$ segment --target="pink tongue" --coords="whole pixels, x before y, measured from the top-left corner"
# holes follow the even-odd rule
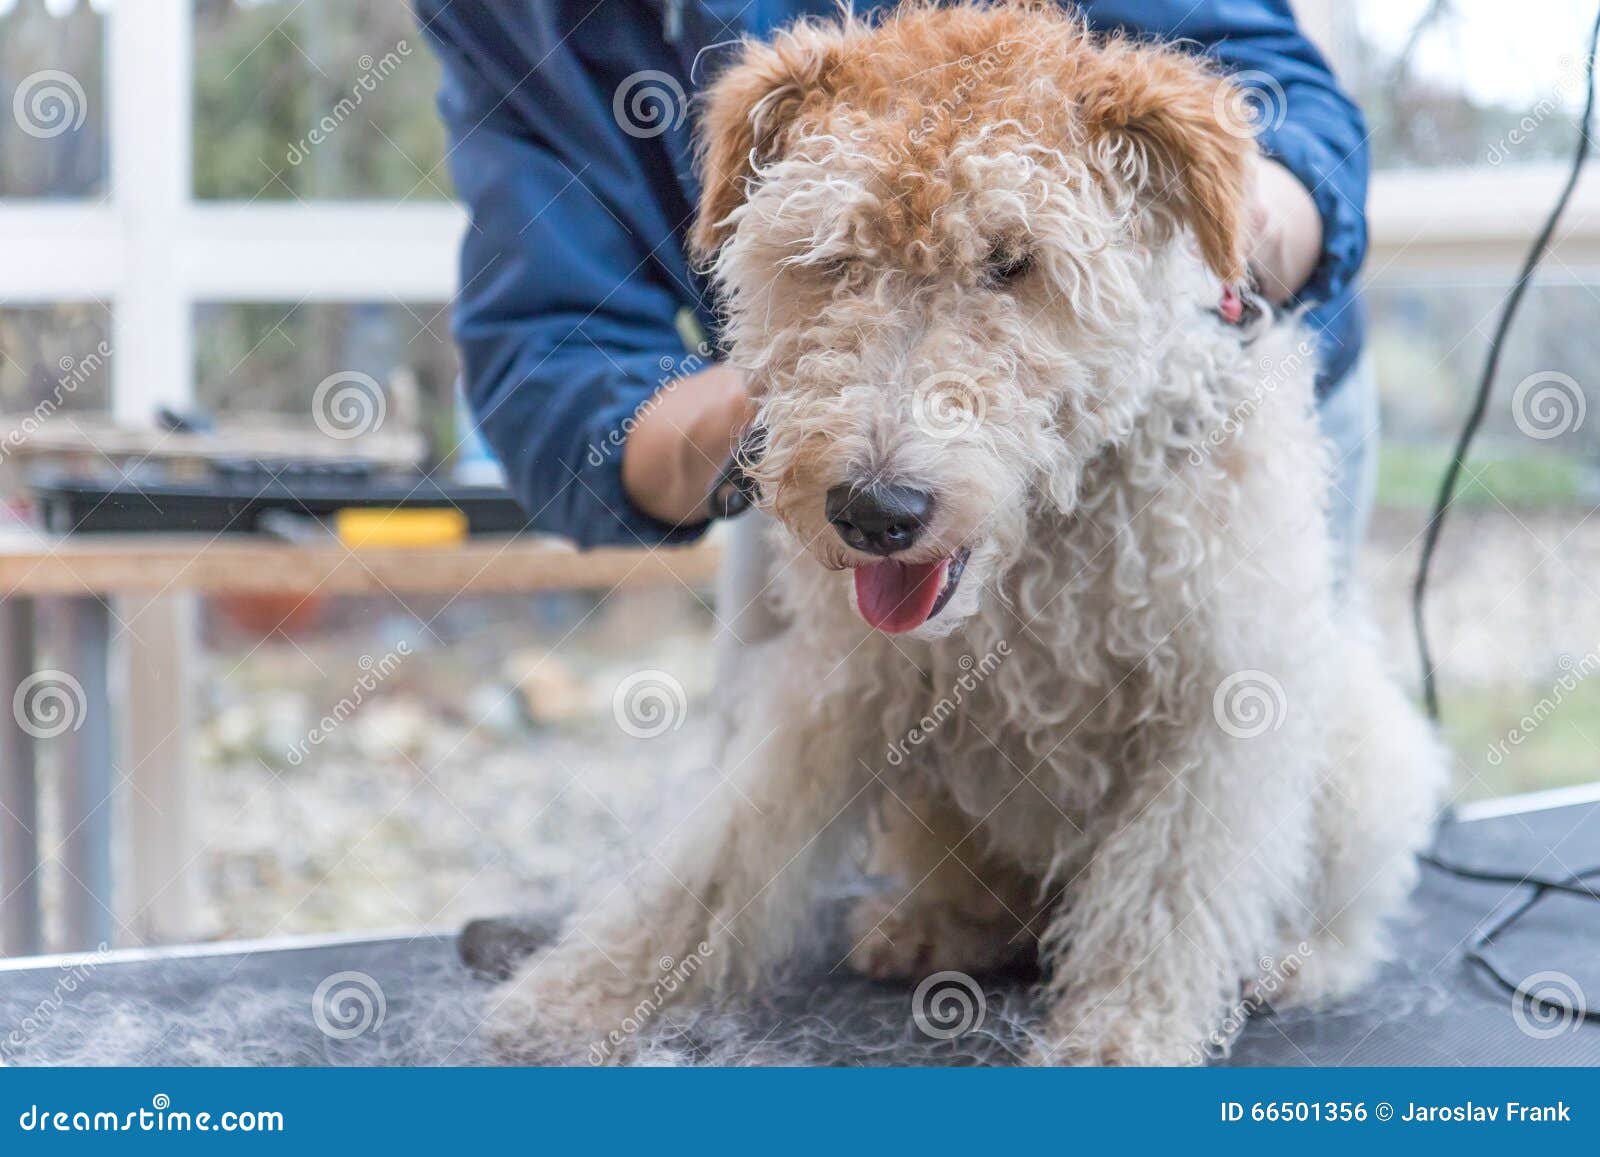
[[[860,567],[853,570],[858,611],[870,626],[888,633],[900,633],[914,629],[927,620],[943,587],[949,560],[922,564],[906,564],[890,560]]]

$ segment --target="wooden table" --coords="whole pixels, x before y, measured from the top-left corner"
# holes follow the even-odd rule
[[[715,574],[719,549],[711,544],[685,548],[579,550],[545,537],[473,538],[453,547],[351,550],[335,541],[306,546],[246,535],[84,535],[62,539],[21,532],[0,532],[0,690],[13,701],[0,717],[0,943],[12,955],[42,950],[36,746],[56,743],[67,775],[61,788],[66,949],[85,949],[113,941],[118,924],[114,914],[112,835],[119,794],[113,771],[112,598],[148,599],[168,631],[150,631],[126,680],[129,779],[141,772],[126,806],[153,814],[132,825],[137,838],[129,859],[141,895],[164,893],[187,867],[185,720],[190,695],[182,671],[193,628],[192,600],[175,596],[215,594],[474,594],[706,584]],[[37,668],[38,599],[57,603],[52,669]]]

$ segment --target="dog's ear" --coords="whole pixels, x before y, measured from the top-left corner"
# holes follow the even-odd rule
[[[698,146],[701,192],[696,221],[689,239],[696,258],[709,258],[732,231],[726,220],[747,198],[749,185],[761,167],[779,158],[787,133],[811,97],[821,92],[840,41],[837,33],[802,24],[769,44],[745,43],[740,58],[708,88],[700,121]]]
[[[1195,59],[1171,49],[1117,41],[1097,63],[1080,92],[1079,107],[1089,131],[1110,137],[1119,147],[1113,151],[1144,185],[1144,193],[1167,207],[1193,232],[1205,261],[1225,282],[1240,282],[1246,275],[1246,232],[1251,162],[1258,149],[1249,126],[1238,122],[1239,101],[1231,81]]]

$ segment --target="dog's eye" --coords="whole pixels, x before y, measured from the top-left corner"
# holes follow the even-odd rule
[[[993,286],[1002,287],[1014,285],[1023,279],[1033,267],[1033,255],[1024,248],[1009,245],[995,247],[985,263],[984,270],[985,279]]]

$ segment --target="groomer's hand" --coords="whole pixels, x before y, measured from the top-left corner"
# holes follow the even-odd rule
[[[746,393],[741,373],[725,365],[717,365],[665,387],[640,411],[624,445],[621,474],[624,488],[637,507],[659,520],[679,526],[704,521],[709,515],[707,500],[712,487],[757,408]]]
[[[1289,170],[1273,160],[1262,158],[1255,162],[1254,189],[1250,211],[1250,266],[1263,294],[1274,303],[1286,302],[1308,282],[1318,262],[1322,248],[1322,226],[1320,214],[1308,190]]]

